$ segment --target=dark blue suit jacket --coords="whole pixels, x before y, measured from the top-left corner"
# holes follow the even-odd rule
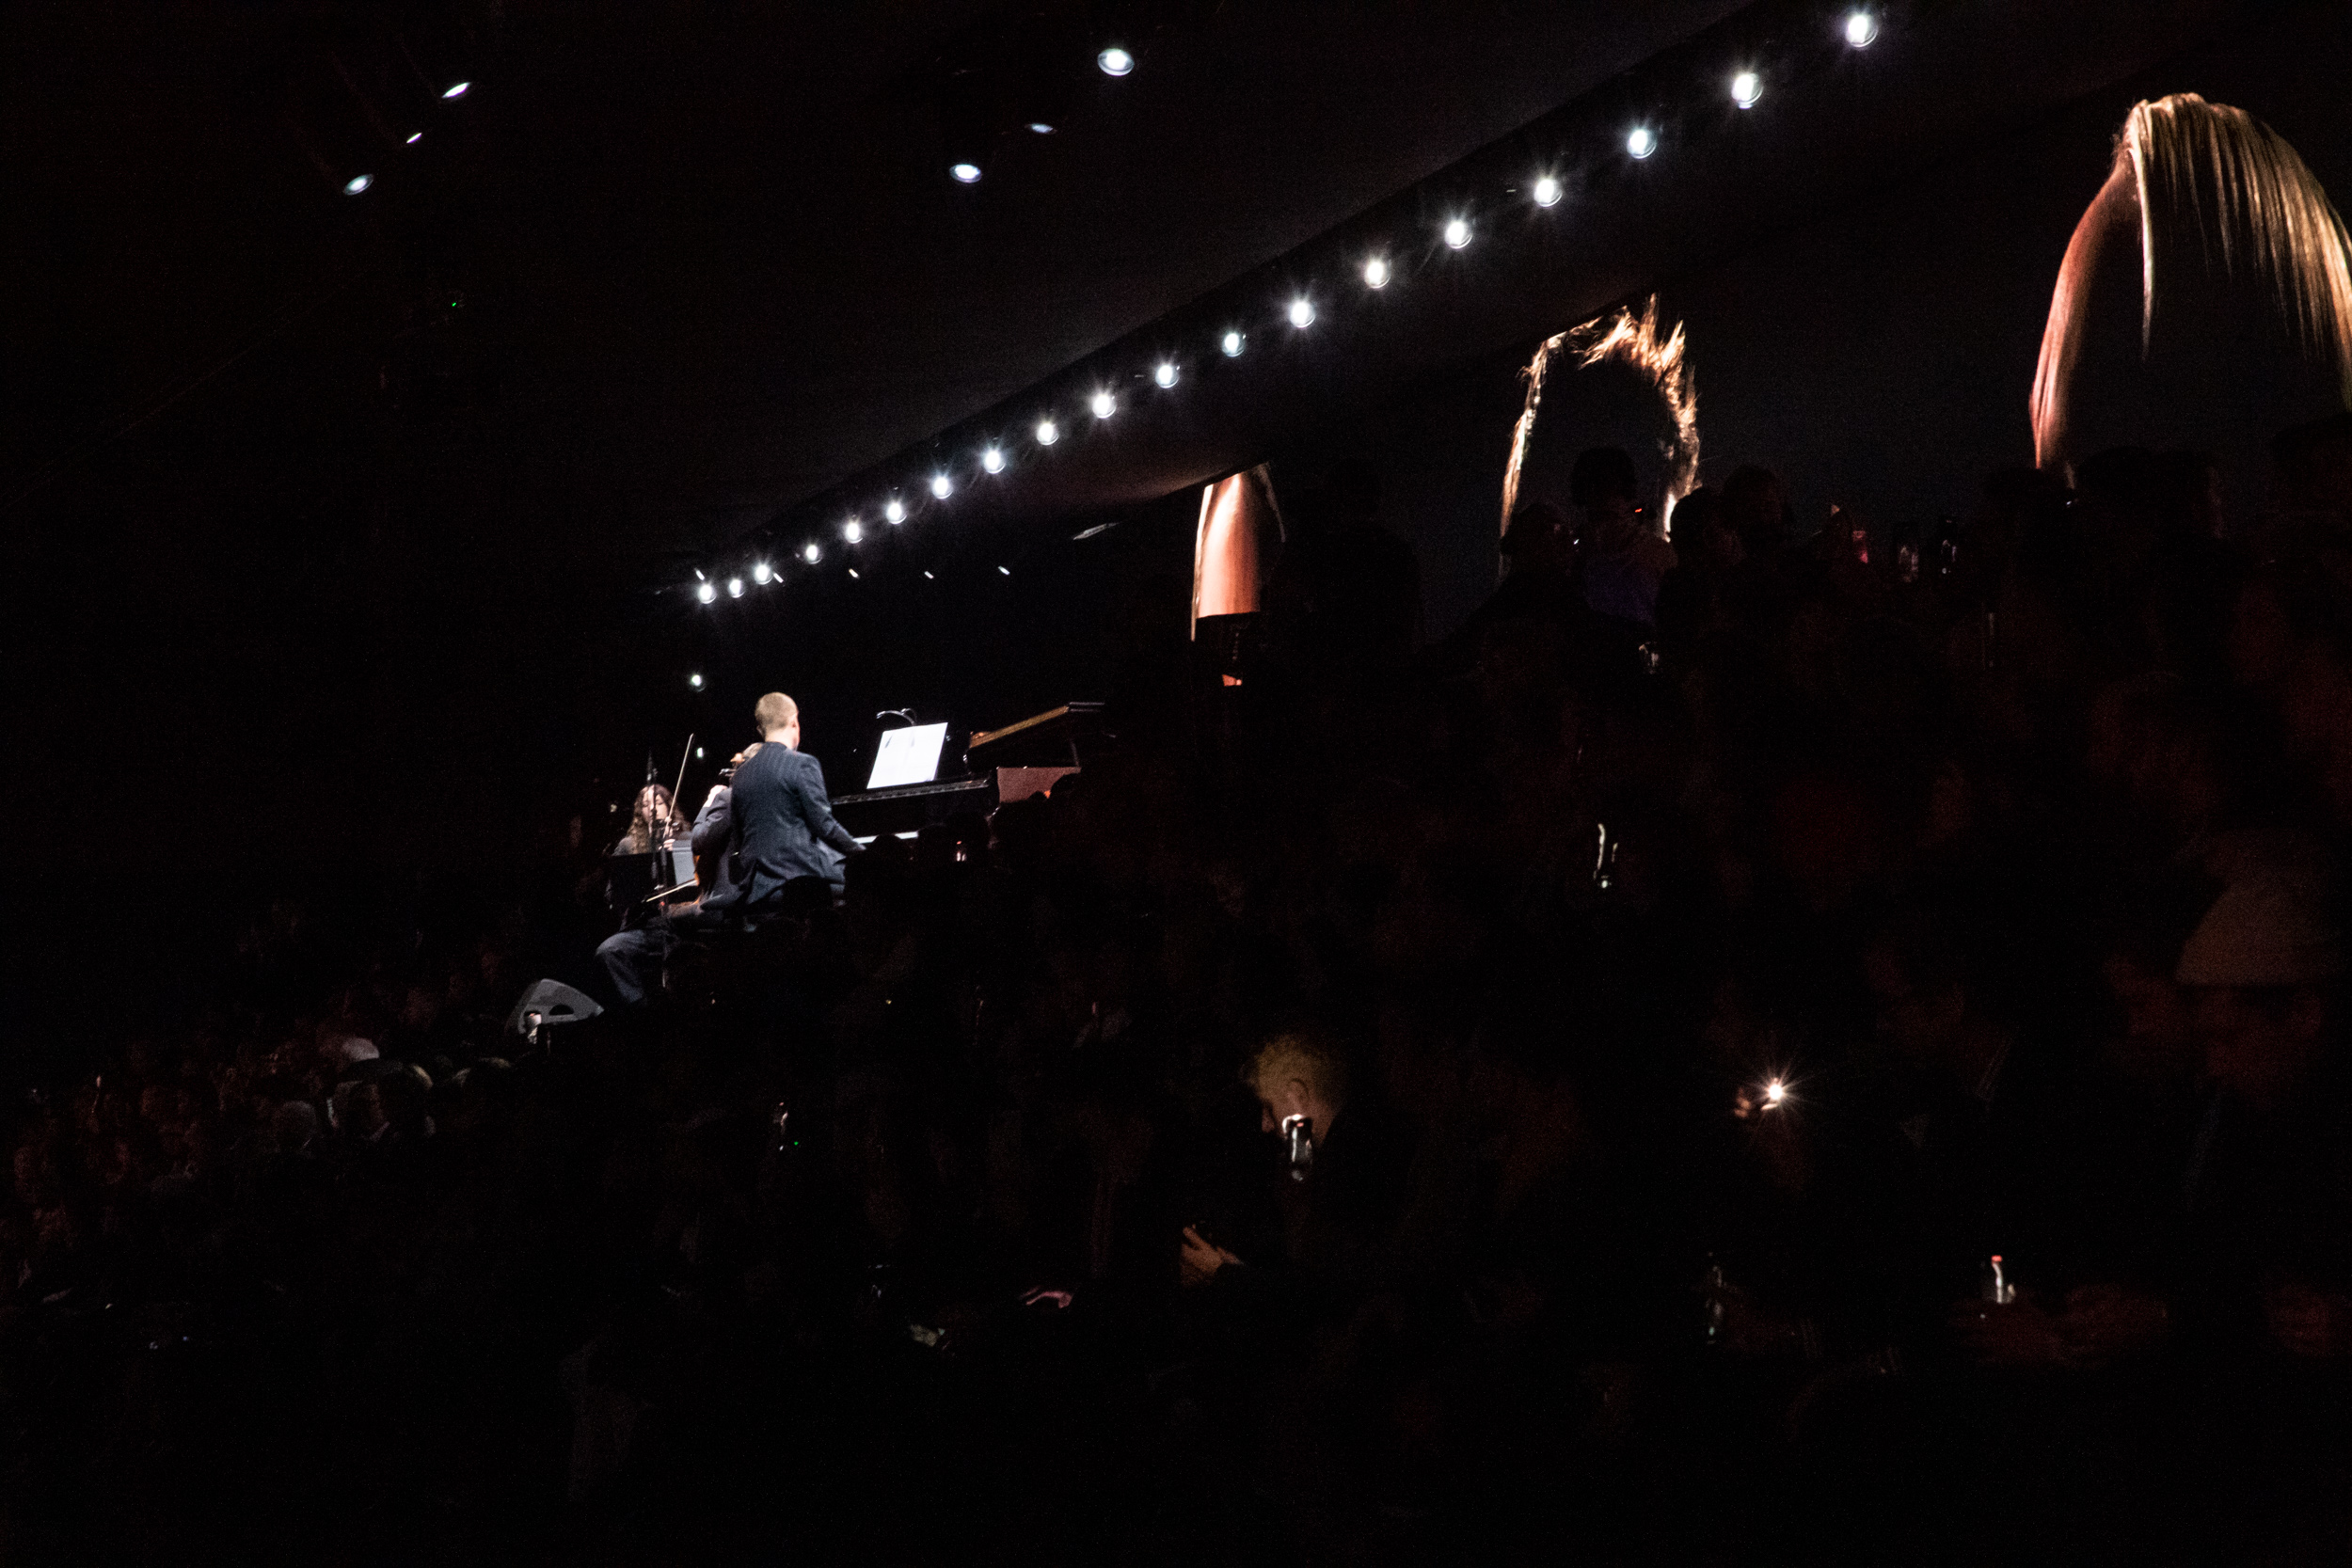
[[[691,844],[704,888],[701,895],[704,903],[723,903],[731,897],[735,883],[732,858],[734,835],[730,788],[724,784],[713,788],[691,826]]]
[[[734,822],[733,887],[712,909],[756,916],[774,903],[786,882],[812,876],[837,882],[840,873],[823,847],[830,846],[844,855],[858,852],[856,841],[834,817],[820,767],[809,754],[771,743],[737,768],[729,802]]]

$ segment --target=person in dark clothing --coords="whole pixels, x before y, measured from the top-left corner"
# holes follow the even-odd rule
[[[1577,535],[1577,570],[1586,602],[1595,612],[1646,626],[1653,625],[1660,584],[1677,562],[1675,548],[1653,531],[1637,505],[1638,477],[1630,456],[1618,448],[1596,448],[1580,454],[1569,481],[1572,499],[1583,517]]]
[[[1385,1127],[1371,1111],[1350,1112],[1347,1073],[1333,1044],[1311,1031],[1280,1034],[1257,1053],[1247,1076],[1260,1101],[1263,1131],[1285,1139],[1285,1171],[1277,1190],[1281,1227],[1277,1256],[1244,1259],[1188,1226],[1184,1232],[1180,1275],[1188,1287],[1215,1287],[1230,1298],[1247,1297],[1279,1319],[1316,1318],[1340,1308],[1367,1287],[1380,1244],[1393,1226],[1404,1195],[1405,1159]]]
[[[662,911],[636,899],[622,900],[615,896],[622,927],[599,944],[596,953],[620,1000],[629,1006],[641,1006],[675,942]],[[639,791],[628,831],[612,847],[612,856],[650,855],[673,840],[682,820],[666,787],[650,783]]]
[[[763,747],[756,742],[733,757],[694,819],[691,838],[703,901],[725,901],[734,888],[732,781],[738,769]]]
[[[1391,670],[1408,657],[1420,636],[1419,569],[1411,547],[1382,526],[1377,517],[1380,483],[1369,465],[1352,462],[1336,467],[1325,490],[1301,497],[1288,509],[1286,546],[1266,588],[1267,635],[1302,673],[1321,682],[1360,680],[1368,674]]]
[[[765,744],[737,770],[731,790],[734,886],[719,896],[703,900],[700,914],[756,925],[773,913],[788,882],[806,878],[818,878],[837,891],[844,880],[838,858],[857,854],[862,847],[833,816],[821,768],[816,759],[797,750],[802,732],[797,705],[791,697],[775,691],[760,698],[754,715]]]

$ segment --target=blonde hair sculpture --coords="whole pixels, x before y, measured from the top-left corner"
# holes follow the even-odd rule
[[[2331,375],[2339,403],[2352,402],[2352,248],[2343,220],[2311,170],[2284,139],[2245,111],[2185,93],[2136,103],[2123,121],[2107,180],[2069,241],[2044,331],[2029,404],[2038,464],[2053,467],[2074,454],[2075,382],[2089,334],[2090,282],[2104,245],[2137,241],[2139,288],[2139,357],[2144,363],[2187,318],[2232,288],[2265,298],[2272,323],[2300,358]]]

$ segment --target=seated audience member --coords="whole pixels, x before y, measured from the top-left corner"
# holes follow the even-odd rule
[[[1723,485],[1723,526],[1739,540],[1744,559],[1767,560],[1788,547],[1794,538],[1795,515],[1785,487],[1776,474],[1762,466],[1747,465],[1735,469]]]
[[[1269,1319],[1315,1320],[1343,1309],[1373,1283],[1380,1246],[1395,1223],[1406,1170],[1397,1140],[1371,1106],[1356,1107],[1351,1101],[1349,1070],[1337,1044],[1319,1030],[1302,1029],[1278,1035],[1253,1056],[1246,1077],[1259,1102],[1262,1132],[1281,1140],[1272,1171],[1281,1224],[1276,1255],[1244,1258],[1188,1225],[1182,1235],[1181,1275],[1187,1287],[1211,1286],[1252,1302]]]
[[[1581,453],[1572,470],[1569,493],[1582,518],[1577,533],[1578,566],[1586,603],[1594,611],[1646,626],[1653,624],[1661,581],[1677,562],[1676,549],[1655,532],[1638,506],[1639,483],[1631,458],[1619,448],[1597,448]]]
[[[2196,1020],[2213,1096],[2186,1170],[2185,1317],[2210,1354],[2234,1357],[2266,1346],[2304,1359],[2340,1361],[2352,1353],[2352,1125],[2347,1125],[2340,996],[2345,968],[2342,934],[2325,902],[2325,886],[2308,865],[2249,867],[2222,893],[2183,949],[2178,979],[2196,995]]]

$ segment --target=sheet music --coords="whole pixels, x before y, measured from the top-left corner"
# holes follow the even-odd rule
[[[872,790],[928,783],[935,779],[947,726],[943,723],[896,728],[882,733],[866,789]]]

